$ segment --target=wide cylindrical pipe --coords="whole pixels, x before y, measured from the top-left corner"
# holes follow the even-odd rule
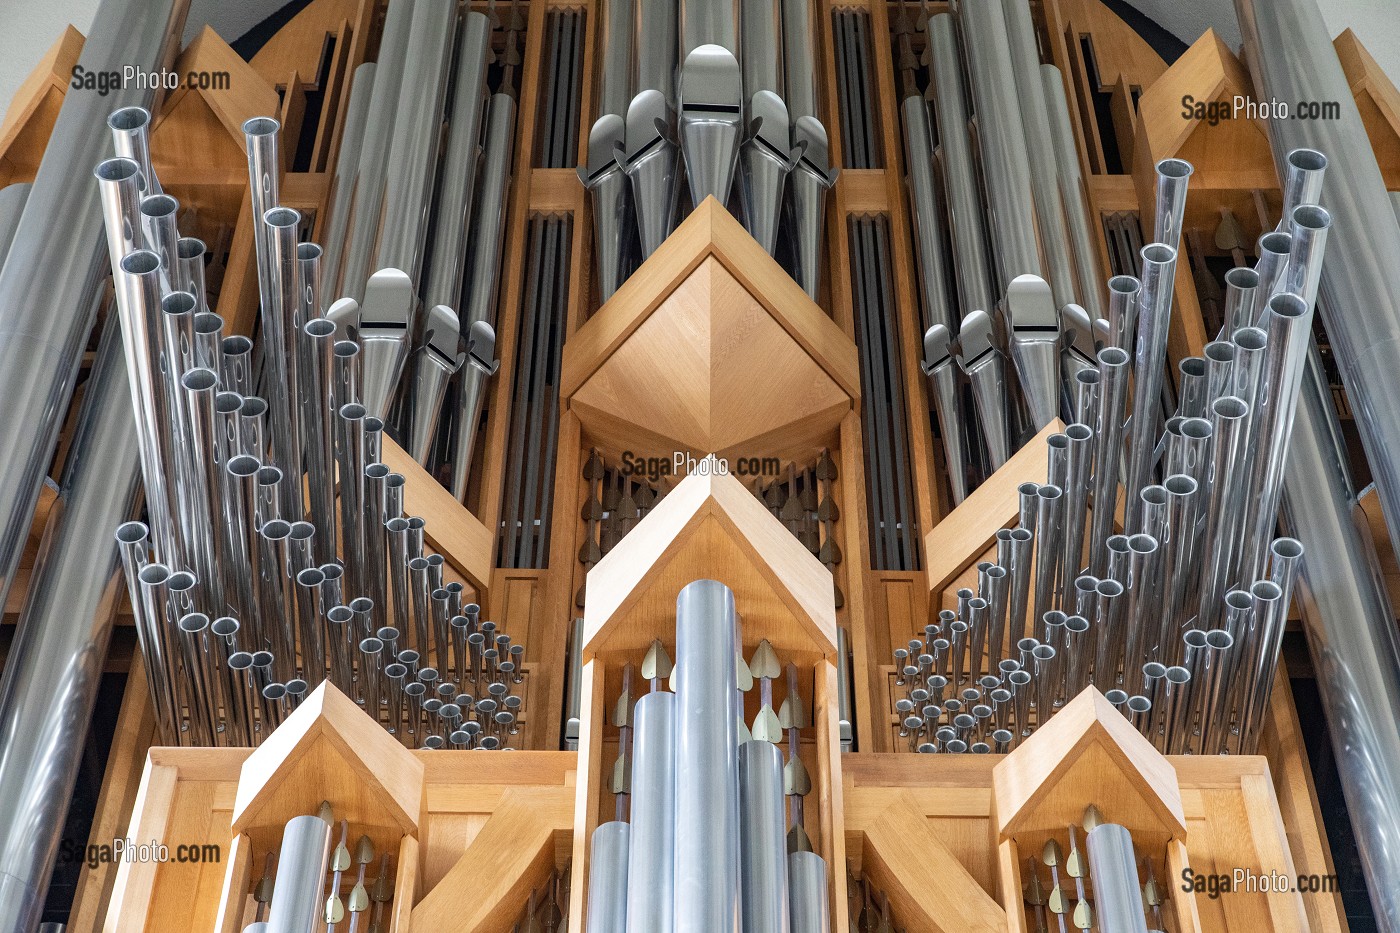
[[[1159,161],[1155,167],[1157,177],[1154,233],[1153,242],[1164,244],[1175,250],[1179,249],[1185,213],[1189,182],[1195,168],[1188,162],[1175,158]]]
[[[677,757],[675,883],[675,920],[677,933],[736,933],[740,928],[740,838],[738,786],[737,721],[732,711],[737,688],[735,662],[737,643],[734,595],[723,583],[703,579],[685,586],[677,599]]]
[[[768,741],[750,740],[739,747],[740,810],[742,829],[741,865],[742,929],[747,933],[789,933],[788,890],[788,870],[782,752]]]
[[[1118,479],[1124,423],[1124,413],[1130,378],[1128,351],[1116,346],[1108,346],[1099,351],[1100,393],[1099,417],[1095,435],[1093,482],[1093,507],[1090,522],[1089,547],[1089,570],[1096,576],[1104,576],[1107,565],[1106,541],[1112,532],[1118,492]]]
[[[1131,426],[1126,443],[1127,471],[1123,481],[1126,494],[1125,527],[1136,527],[1141,517],[1139,493],[1142,487],[1150,484],[1152,460],[1160,419],[1160,399],[1164,375],[1163,371],[1172,304],[1177,253],[1169,244],[1152,243],[1141,250],[1143,286],[1139,297],[1134,358],[1134,385]]]
[[[13,183],[0,189],[0,266],[2,266],[11,245],[32,186],[28,183]],[[139,191],[139,182],[134,180],[133,191]]]
[[[633,745],[631,815],[631,834],[628,874],[640,883],[628,886],[626,910],[628,929],[669,933],[673,928],[676,749],[676,694],[658,691],[647,694],[637,701],[633,721]]]
[[[831,921],[828,894],[828,873],[825,859],[813,852],[798,851],[788,854],[791,933],[830,933]]]
[[[353,74],[331,189],[327,204],[328,218],[321,227],[320,233],[326,249],[323,268],[324,280],[328,288],[334,290],[340,281],[339,275],[349,224],[351,201],[355,190],[356,172],[362,147],[377,65],[374,61],[357,66]]]
[[[113,321],[100,348],[62,481],[59,506],[52,511],[31,576],[16,635],[0,678],[0,784],[6,788],[0,802],[0,923],[4,929],[31,930],[39,920],[80,761],[121,590],[112,530],[132,516],[136,503],[139,442],[134,427],[121,344]],[[144,534],[137,544],[144,556]]]
[[[320,923],[324,902],[322,897],[330,852],[331,826],[318,816],[304,815],[293,818],[286,824],[279,853],[272,897],[268,910],[268,933],[310,933]]]
[[[1095,909],[1098,927],[1118,933],[1147,933],[1147,925],[1132,839],[1128,830],[1119,824],[1101,823],[1086,834],[1091,876],[1094,882]]]
[[[1091,217],[1089,201],[1073,125],[1071,121],[1063,75],[1055,65],[1041,63],[1040,67],[1048,116],[1050,121],[1050,140],[1055,152],[1060,195],[1064,207],[1078,289],[1076,295],[1092,321],[1104,317],[1105,307],[1101,294],[1100,284],[1105,279],[1100,262],[1098,224]]]
[[[631,825],[620,821],[612,821],[599,825],[591,835],[586,928],[587,933],[627,933],[628,872]]]

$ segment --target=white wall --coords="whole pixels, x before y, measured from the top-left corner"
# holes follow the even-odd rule
[[[85,33],[90,25],[98,0],[1,0],[0,29],[0,106],[6,107],[18,87],[55,40],[66,23],[72,22]],[[1400,3],[1395,0],[1318,0],[1326,21],[1334,36],[1350,26],[1388,74],[1400,84]],[[1136,7],[1189,44],[1213,25],[1229,45],[1237,47],[1240,40],[1231,0],[1128,0]],[[206,22],[232,41],[281,6],[287,0],[193,0],[185,38],[190,38]]]

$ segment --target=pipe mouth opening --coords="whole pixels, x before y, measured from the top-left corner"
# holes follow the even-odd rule
[[[1182,634],[1183,641],[1188,647],[1195,648],[1199,648],[1205,646],[1207,642],[1206,632],[1199,629],[1191,629]]]
[[[270,227],[279,229],[294,228],[300,224],[302,214],[294,209],[285,207],[273,207],[264,213],[264,222]]]
[[[226,356],[236,356],[251,353],[253,348],[253,343],[251,339],[243,335],[232,335],[223,339],[221,343],[221,353]]]
[[[290,536],[291,528],[291,524],[279,519],[272,519],[262,524],[261,533],[265,538],[271,540],[283,540]]]
[[[372,434],[382,432],[384,428],[384,423],[382,419],[372,416],[366,416],[364,419],[365,428],[366,432]]]
[[[1123,585],[1117,581],[1112,579],[1104,579],[1099,581],[1095,589],[1099,596],[1113,598],[1121,596],[1124,591]]]
[[[1188,377],[1202,377],[1206,375],[1206,362],[1204,358],[1200,357],[1187,357],[1182,360],[1179,366],[1179,370],[1182,375]]]
[[[1006,568],[995,564],[993,567],[987,569],[987,574],[991,579],[1000,579],[1006,576],[1008,572]]]
[[[185,291],[175,291],[165,296],[161,302],[161,309],[164,314],[177,315],[191,314],[194,310],[198,303],[193,294]]]
[[[257,473],[257,481],[258,485],[266,487],[271,486],[275,486],[281,482],[283,474],[280,468],[273,466],[262,466]],[[289,524],[284,521],[281,524]]]
[[[1313,172],[1326,170],[1328,163],[1327,156],[1316,150],[1303,148],[1292,150],[1288,155],[1286,160],[1289,166],[1301,170]]]
[[[159,585],[167,582],[171,576],[171,571],[166,565],[158,563],[151,563],[142,568],[138,575],[139,582],[145,585]]]
[[[1188,178],[1194,173],[1194,167],[1190,162],[1179,159],[1163,159],[1156,164],[1156,170],[1159,175],[1169,178],[1176,179]]]
[[[1105,693],[1105,699],[1115,706],[1121,706],[1129,700],[1129,695],[1124,690],[1115,688],[1110,690]]]
[[[294,540],[306,540],[312,538],[315,532],[315,527],[311,523],[302,521],[292,523],[290,531],[290,537]]]
[[[260,650],[253,653],[253,660],[255,665],[261,667],[265,667],[269,665],[273,662],[274,658],[271,652],[264,650]]]
[[[1008,674],[1008,680],[1015,685],[1019,687],[1029,684],[1031,680],[1031,674],[1024,670],[1017,670]]]
[[[178,202],[174,197],[164,194],[145,196],[140,200],[139,211],[145,216],[155,218],[161,218],[175,214],[179,206]]]
[[[181,378],[181,384],[187,391],[202,392],[214,389],[218,381],[217,375],[211,370],[204,368],[197,368],[187,371]]]
[[[1143,247],[1141,254],[1144,263],[1151,263],[1161,265],[1173,262],[1177,256],[1177,250],[1169,245],[1160,243],[1153,243]]]
[[[1186,668],[1182,666],[1170,666],[1166,670],[1164,675],[1169,683],[1176,685],[1181,685],[1187,683],[1190,679],[1190,671]]]
[[[368,637],[361,640],[359,644],[361,652],[369,654],[380,653],[383,649],[383,643],[380,639],[373,637]]]
[[[1100,579],[1091,575],[1086,574],[1075,578],[1074,583],[1075,589],[1084,592],[1092,592],[1096,589]]]
[[[1225,275],[1226,286],[1239,290],[1251,290],[1259,286],[1261,278],[1256,270],[1242,266],[1229,269]]]
[[[194,329],[197,335],[206,335],[217,334],[222,331],[224,324],[223,318],[215,312],[197,312],[194,318]]]
[[[1304,546],[1296,539],[1288,537],[1275,539],[1271,546],[1271,550],[1276,557],[1286,559],[1292,559],[1301,558],[1304,553]]]
[[[1068,617],[1066,613],[1060,610],[1048,610],[1043,615],[1043,620],[1046,625],[1064,625]]]
[[[386,484],[388,488],[395,489],[406,486],[406,479],[402,474],[390,472],[385,479]],[[449,584],[450,590],[454,585],[461,589],[461,584]]]
[[[1063,490],[1059,486],[1052,484],[1045,484],[1038,487],[1037,492],[1038,499],[1047,500],[1054,500],[1060,498],[1063,494]]]
[[[304,679],[298,678],[293,678],[284,685],[289,695],[298,696],[304,695],[309,690],[309,684]]]
[[[1227,631],[1220,629],[1215,629],[1206,633],[1206,644],[1213,649],[1228,649],[1234,644],[1234,637]]]
[[[389,678],[394,679],[406,677],[408,669],[406,665],[395,661],[385,666],[383,673]]]
[[[246,418],[257,418],[266,414],[268,407],[266,400],[256,396],[245,396],[240,409],[240,415]]]
[[[1183,419],[1180,426],[1181,435],[1185,438],[1196,440],[1204,440],[1212,437],[1213,429],[1208,419],[1197,417]]]
[[[1034,482],[1026,482],[1018,485],[1018,493],[1023,496],[1035,495],[1039,489],[1039,484]]]
[[[1127,706],[1130,712],[1139,713],[1143,713],[1148,712],[1151,708],[1151,701],[1146,696],[1138,695],[1133,695],[1127,701]]]
[[[1262,581],[1256,581],[1251,587],[1250,593],[1256,600],[1267,601],[1275,601],[1282,598],[1282,589],[1276,584],[1271,581],[1264,580]]]
[[[1126,350],[1118,347],[1106,347],[1099,351],[1098,358],[1101,365],[1117,368],[1126,366],[1129,361],[1129,355]]]
[[[138,178],[141,174],[139,164],[131,159],[119,157],[104,160],[98,164],[93,173],[99,181],[118,182],[133,178]]]
[[[170,575],[167,581],[167,585],[172,591],[179,592],[183,592],[194,588],[196,584],[197,580],[193,573],[186,571],[178,571]]]
[[[1038,644],[1031,652],[1034,659],[1040,661],[1046,661],[1053,660],[1058,653],[1054,647],[1047,644]]]
[[[333,336],[337,329],[335,324],[327,318],[317,318],[309,321],[304,325],[304,331],[309,337],[316,338],[323,338]]]
[[[1280,293],[1272,298],[1269,303],[1269,309],[1271,313],[1284,318],[1297,319],[1307,314],[1310,310],[1309,305],[1299,296],[1288,293]]]
[[[108,116],[107,123],[110,129],[126,132],[137,130],[149,125],[152,118],[151,112],[141,106],[127,106],[114,111]]]
[[[392,626],[383,626],[376,630],[375,637],[378,637],[382,642],[395,641],[400,637],[400,633],[398,629]]]
[[[195,237],[181,237],[177,242],[177,258],[184,260],[192,260],[203,257],[207,251],[207,246],[203,240]]]
[[[425,527],[426,523],[425,519],[417,516],[410,516],[408,520],[410,529],[415,531]]]
[[[303,261],[309,261],[321,259],[323,255],[324,251],[321,246],[315,243],[306,242],[297,244],[296,253],[296,259]]]
[[[397,517],[391,519],[386,522],[386,530],[392,534],[403,533],[407,532],[409,525],[408,520],[401,517]]]
[[[1145,534],[1134,534],[1128,540],[1128,545],[1130,550],[1134,553],[1144,555],[1154,553],[1158,547],[1158,542],[1156,538],[1151,535]]]
[[[1207,343],[1204,349],[1204,356],[1208,361],[1218,363],[1228,363],[1233,362],[1236,356],[1236,347],[1228,340],[1217,340]]]
[[[1159,662],[1152,661],[1144,664],[1142,670],[1145,676],[1156,678],[1164,676],[1167,672],[1168,668]]]
[[[242,396],[235,392],[223,391],[216,394],[215,401],[215,412],[224,415],[232,415],[237,413],[241,408],[244,400]]]
[[[236,671],[241,671],[246,670],[252,667],[254,663],[254,658],[252,654],[242,651],[238,651],[231,654],[228,658],[226,662],[229,667]]]
[[[297,583],[302,586],[311,587],[319,586],[323,583],[325,578],[323,573],[319,569],[313,568],[308,568],[301,571],[297,574]]]
[[[1124,295],[1132,295],[1138,293],[1141,289],[1141,281],[1137,277],[1128,275],[1115,275],[1108,280],[1108,289],[1112,292]]]
[[[1082,633],[1089,628],[1089,623],[1088,619],[1082,616],[1075,615],[1066,617],[1065,625],[1069,633],[1078,634]]]
[[[128,521],[119,526],[116,532],[116,540],[123,544],[137,544],[149,539],[149,528],[144,523],[137,521]]]
[[[1033,533],[1028,529],[1017,528],[1012,530],[1012,540],[1016,542],[1029,542],[1033,537]]]
[[[357,403],[348,403],[340,408],[338,413],[341,418],[348,421],[359,421],[365,418],[367,411],[364,406]]]
[[[160,257],[154,252],[142,249],[128,253],[120,262],[120,266],[123,272],[136,276],[147,275],[157,271],[160,267]]]
[[[1126,553],[1129,549],[1129,545],[1128,536],[1120,534],[1115,534],[1110,536],[1106,539],[1105,544],[1111,551]]]
[[[1232,342],[1240,349],[1248,351],[1259,351],[1265,349],[1268,343],[1268,335],[1263,329],[1252,326],[1238,327],[1231,337]]]
[[[1078,383],[1086,385],[1098,385],[1102,378],[1101,373],[1096,369],[1088,368],[1078,370],[1075,375],[1075,379]]]
[[[192,612],[181,617],[177,624],[180,631],[187,634],[195,634],[204,630],[209,626],[210,620],[206,614],[198,612]]]
[[[253,476],[261,469],[261,464],[255,457],[248,455],[239,455],[231,457],[226,468],[231,475],[242,478]]]
[[[388,467],[381,463],[367,465],[364,472],[367,479],[378,480],[386,478],[390,471]]]
[[[1286,255],[1291,252],[1292,244],[1292,237],[1290,233],[1279,231],[1273,231],[1261,237],[1259,244],[1259,252],[1261,257],[1267,253]]]
[[[1225,602],[1228,608],[1240,610],[1247,610],[1253,608],[1254,598],[1250,593],[1240,590],[1232,590],[1225,595]]]
[[[281,125],[279,121],[270,117],[254,117],[246,120],[242,125],[242,131],[247,136],[266,136],[275,134],[280,131]]]
[[[1065,430],[1065,436],[1071,441],[1082,442],[1090,440],[1093,435],[1093,431],[1088,425],[1081,423],[1072,423]]]
[[[1249,405],[1242,399],[1236,396],[1227,396],[1216,400],[1212,406],[1213,412],[1223,419],[1233,420],[1245,417],[1249,410]]]
[[[225,616],[214,620],[211,624],[211,632],[221,637],[228,637],[236,634],[239,630],[241,626],[237,619],[229,616]]]
[[[328,621],[334,624],[345,624],[349,622],[353,619],[354,613],[348,606],[339,605],[327,610],[326,617]]]
[[[357,614],[370,612],[374,609],[374,604],[373,600],[367,597],[357,597],[348,604],[351,611]]]
[[[405,685],[404,689],[405,693],[411,697],[416,697],[421,696],[425,693],[427,688],[423,683],[417,681],[413,681]]]
[[[1324,230],[1331,226],[1332,218],[1329,212],[1324,208],[1318,205],[1300,205],[1294,209],[1290,218],[1292,222],[1299,227],[1311,231]]]
[[[1152,505],[1166,504],[1168,498],[1166,486],[1160,485],[1150,485],[1143,488],[1140,492],[1140,497],[1143,502]]]
[[[263,687],[262,694],[263,698],[267,700],[276,701],[283,699],[288,693],[286,686],[280,683],[269,683]]]
[[[337,357],[346,358],[358,355],[360,351],[360,347],[357,342],[350,340],[342,340],[336,342],[333,347],[333,354]]]
[[[1165,479],[1164,486],[1167,493],[1174,496],[1193,495],[1198,489],[1200,484],[1193,478],[1184,474],[1173,474]]]

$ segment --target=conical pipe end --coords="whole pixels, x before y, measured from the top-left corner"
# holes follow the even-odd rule
[[[743,131],[742,77],[739,65],[733,53],[719,45],[697,46],[686,58],[681,70],[681,103],[679,123],[679,135],[694,207],[712,195],[723,204],[727,204],[733,183]]]

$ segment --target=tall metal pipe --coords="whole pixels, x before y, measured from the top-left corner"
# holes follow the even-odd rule
[[[268,909],[268,933],[310,933],[320,922],[324,903],[322,895],[330,852],[331,826],[319,816],[304,815],[293,818],[285,826],[278,858],[271,902]]]
[[[14,183],[0,189],[0,266],[2,266],[11,245],[32,186],[28,183]]]
[[[627,822],[611,821],[602,824],[595,829],[590,839],[590,852],[586,928],[589,933],[627,933],[628,871],[631,827]]]
[[[828,873],[825,859],[813,852],[798,851],[789,853],[789,890],[791,925],[791,933],[830,933],[831,926],[830,908],[828,894]]]
[[[362,148],[377,66],[376,62],[365,62],[355,68],[341,132],[333,180],[327,204],[328,216],[320,229],[320,235],[326,246],[323,271],[327,287],[335,292],[340,281],[340,269],[345,250],[359,157]]]
[[[740,880],[742,927],[745,933],[788,933],[790,928],[788,907],[789,891],[785,807],[783,788],[783,755],[776,745],[762,739],[743,742],[738,748],[741,831],[741,876]]]
[[[1079,303],[1088,311],[1091,321],[1104,317],[1105,309],[1100,284],[1104,279],[1098,247],[1100,226],[1091,218],[1087,187],[1083,175],[1063,77],[1059,69],[1052,64],[1041,64],[1040,69],[1050,127],[1050,141],[1055,153],[1060,195],[1070,236],[1071,255],[1078,287],[1076,293]]]
[[[0,569],[0,599],[7,593],[30,530],[35,507],[75,384],[82,352],[95,319],[103,281],[100,198],[96,186],[74,182],[109,153],[110,135],[103,119],[112,109],[137,103],[152,108],[154,90],[122,87],[105,97],[82,93],[65,96],[0,277],[0,373],[4,374],[6,413],[0,432]],[[183,27],[187,0],[158,0],[142,3],[106,0],[100,4],[77,64],[90,73],[108,73],[129,65],[152,69],[164,66]],[[34,270],[44,270],[46,287],[34,287]]]
[[[633,721],[633,744],[631,814],[631,839],[627,874],[642,883],[627,886],[627,928],[669,933],[673,928],[676,756],[676,695],[658,690],[641,697],[636,703]]]
[[[49,517],[0,685],[0,782],[7,789],[0,801],[0,928],[31,931],[40,917],[99,684],[108,641],[121,592],[113,530],[132,515],[136,505],[139,445],[125,384],[125,362],[116,322],[110,321],[88,385],[61,486],[60,498]]]
[[[701,579],[684,587],[677,599],[677,702],[676,744],[677,758],[675,876],[675,933],[736,933],[740,928],[740,835],[738,778],[737,720],[732,711],[736,689],[736,619],[733,592],[717,581]]]
[[[1131,836],[1127,828],[1117,824],[1102,823],[1087,832],[1086,846],[1088,850],[1091,876],[1094,882],[1095,908],[1099,928],[1117,933],[1148,933],[1141,888],[1138,882],[1137,861]]]
[[[1143,286],[1139,297],[1134,358],[1134,384],[1131,427],[1126,443],[1127,469],[1123,483],[1126,493],[1125,526],[1136,527],[1141,517],[1139,491],[1151,482],[1152,458],[1160,420],[1160,399],[1164,376],[1164,366],[1174,287],[1177,252],[1170,244],[1154,243],[1142,248],[1141,257]]]

